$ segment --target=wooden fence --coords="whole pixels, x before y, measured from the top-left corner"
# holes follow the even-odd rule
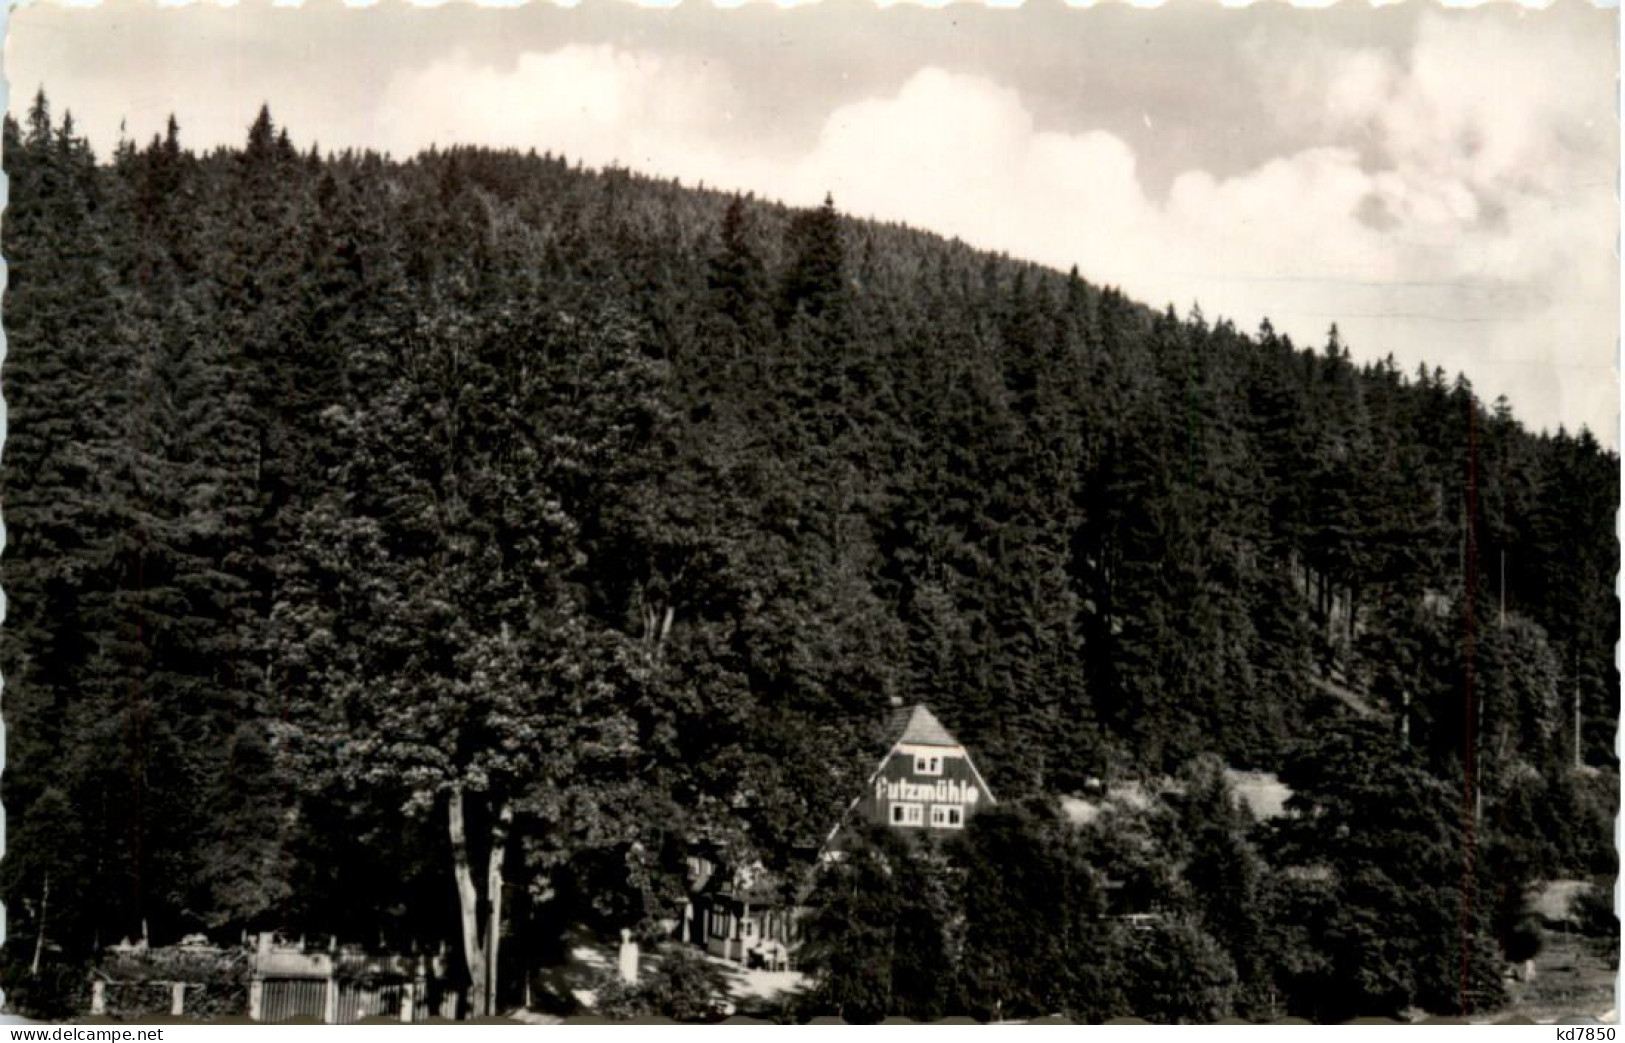
[[[431,1016],[453,1016],[457,995],[444,987],[443,959],[436,957],[373,955],[335,951],[309,952],[304,946],[280,944],[269,934],[256,938],[249,987],[249,1016],[256,1021],[278,1022],[297,1017],[313,1018],[329,1024],[345,1024],[380,1016],[403,1022],[419,1022]]]
[[[303,1017],[331,1024],[347,1024],[378,1016],[403,1022],[420,1022],[432,1016],[456,1017],[459,993],[446,982],[444,957],[370,954],[330,944],[325,952],[265,934],[246,939],[244,947],[219,948],[202,944],[147,950],[116,951],[91,976],[89,1014],[136,1018],[153,1014],[194,1015],[247,1015],[253,1020],[273,1023]]]

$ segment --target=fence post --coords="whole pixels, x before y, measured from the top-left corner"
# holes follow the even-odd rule
[[[323,1021],[327,1024],[339,1024],[339,982],[336,972],[337,960],[330,958],[326,980],[326,986]]]
[[[106,997],[105,993],[106,983],[101,980],[94,980],[91,984],[91,998],[90,1015],[95,1016],[106,1016]]]
[[[185,1004],[186,982],[173,982],[171,986],[171,1004],[170,1015],[179,1016],[184,1014]]]
[[[268,960],[272,949],[274,938],[271,932],[265,930],[254,937],[254,948],[250,956],[248,1004],[248,1015],[251,1021],[262,1021],[264,1014],[264,967]]]

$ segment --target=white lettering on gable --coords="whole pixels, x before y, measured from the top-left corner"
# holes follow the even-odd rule
[[[875,796],[877,800],[920,802],[931,802],[946,804],[974,805],[980,800],[978,787],[952,780],[937,780],[932,783],[919,784],[904,780],[887,780],[882,778],[875,781]]]

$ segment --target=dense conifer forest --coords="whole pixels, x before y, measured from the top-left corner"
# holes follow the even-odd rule
[[[683,904],[684,855],[701,843],[794,880],[872,769],[892,702],[927,703],[971,750],[1000,802],[949,851],[899,861],[879,837],[820,882],[809,927],[804,1015],[1337,1016],[1496,1007],[1533,883],[1614,875],[1618,457],[1584,430],[1534,433],[1458,375],[1355,360],[1333,328],[1322,345],[1133,302],[1112,288],[911,229],[780,205],[543,154],[452,147],[405,158],[300,146],[262,110],[240,148],[189,152],[178,128],[100,159],[43,97],[5,129],[5,623],[6,991],[38,1009],[112,942],[278,929],[409,951],[446,944],[473,966],[500,923],[507,991],[569,922],[655,933]],[[1157,812],[1073,827],[1056,801],[1130,781],[1176,783]],[[1262,825],[1237,809],[1220,766],[1275,772],[1293,791],[1288,816]],[[1151,929],[1125,927],[1120,909],[1157,912]]]

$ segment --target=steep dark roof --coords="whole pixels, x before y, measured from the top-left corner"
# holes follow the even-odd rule
[[[891,732],[895,737],[893,744],[904,744],[949,747],[956,747],[960,745],[935,716],[923,704],[900,710],[893,716]]]

